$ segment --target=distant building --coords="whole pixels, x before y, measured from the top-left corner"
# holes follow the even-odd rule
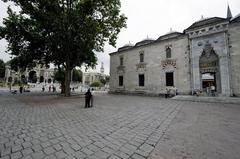
[[[54,78],[54,72],[55,72],[54,68],[47,68],[43,66],[38,65],[32,69],[25,69],[27,70],[23,72],[17,71],[19,72],[15,72],[15,71],[10,69],[10,66],[6,66],[5,75],[5,79],[7,83],[10,82],[14,83],[17,79],[17,81],[21,80],[25,80],[26,82],[33,83],[52,83]]]
[[[214,86],[216,89],[216,93],[220,96],[240,96],[240,14],[234,17],[233,18],[231,12],[228,6],[227,18],[213,17],[199,20],[183,31],[184,33],[172,31],[160,37],[156,40],[148,38],[141,41],[135,44],[127,44],[120,48],[116,52],[110,53],[110,92],[134,93],[155,94],[165,94],[167,89],[177,89],[179,94],[191,94],[195,91],[199,90],[206,92],[209,87]]]
[[[106,79],[106,75],[104,73],[104,65],[102,62],[101,65],[100,72],[93,71],[83,72],[82,81],[83,84],[85,85],[89,85],[94,82],[96,81],[100,81],[102,79]]]

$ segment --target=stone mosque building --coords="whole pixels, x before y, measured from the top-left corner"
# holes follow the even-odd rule
[[[110,92],[134,93],[147,94],[153,94],[158,95],[166,93],[166,90],[175,89],[180,94],[192,94],[197,91],[208,92],[210,88],[214,88],[215,93],[219,96],[240,96],[240,14],[234,17],[233,18],[231,12],[228,6],[227,16],[226,18],[214,17],[202,19],[194,23],[182,32],[171,32],[164,35],[155,40],[148,38],[135,44],[136,45],[129,44],[125,45],[117,50],[116,52],[110,53]]]
[[[15,71],[10,69],[10,66],[6,66],[5,73],[5,79],[8,84],[8,82],[15,83],[16,81],[23,80],[24,80],[30,83],[52,83],[54,78],[54,72],[55,72],[54,68],[47,68],[43,66],[43,67],[40,65],[38,65],[32,69],[25,69],[27,70],[23,72],[17,71],[19,72],[15,72]]]

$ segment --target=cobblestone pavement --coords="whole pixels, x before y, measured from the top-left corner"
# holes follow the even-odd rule
[[[239,158],[240,154],[240,107],[237,105],[232,105],[199,103],[169,100],[155,97],[121,96],[123,95],[96,95],[94,101],[95,104],[93,108],[83,109],[84,99],[78,96],[67,98],[49,94],[48,95],[32,93],[27,95],[9,95],[2,93],[0,97],[0,159],[17,159],[21,158],[28,159],[39,159],[43,158],[52,159],[81,159],[85,158],[90,159],[143,159],[148,158],[152,159],[187,158],[228,158]]]

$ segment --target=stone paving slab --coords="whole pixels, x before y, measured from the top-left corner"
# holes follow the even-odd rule
[[[0,159],[6,158],[15,158],[38,159],[42,158],[57,159],[65,158],[74,159],[142,159],[151,158],[155,159],[162,158],[178,158],[185,157],[215,158],[220,156],[218,154],[221,149],[220,145],[224,147],[222,155],[228,158],[235,158],[240,155],[240,150],[238,147],[240,139],[237,134],[240,130],[239,116],[240,108],[236,105],[198,103],[186,101],[168,100],[162,98],[99,94],[95,96],[95,107],[84,109],[84,101],[83,97],[61,98],[59,96],[34,93],[18,95],[1,94],[0,99]],[[179,155],[183,148],[184,155]],[[204,149],[206,143],[211,145]],[[214,132],[216,138],[212,138]],[[206,138],[209,142],[203,142]],[[189,148],[195,147],[194,151]],[[200,149],[201,155],[197,150]]]

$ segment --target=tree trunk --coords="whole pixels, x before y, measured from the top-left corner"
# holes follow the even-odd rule
[[[61,81],[61,94],[65,94],[65,81]]]
[[[70,82],[71,76],[71,70],[67,65],[65,72],[65,96],[68,97],[70,96],[70,84],[71,80]]]

